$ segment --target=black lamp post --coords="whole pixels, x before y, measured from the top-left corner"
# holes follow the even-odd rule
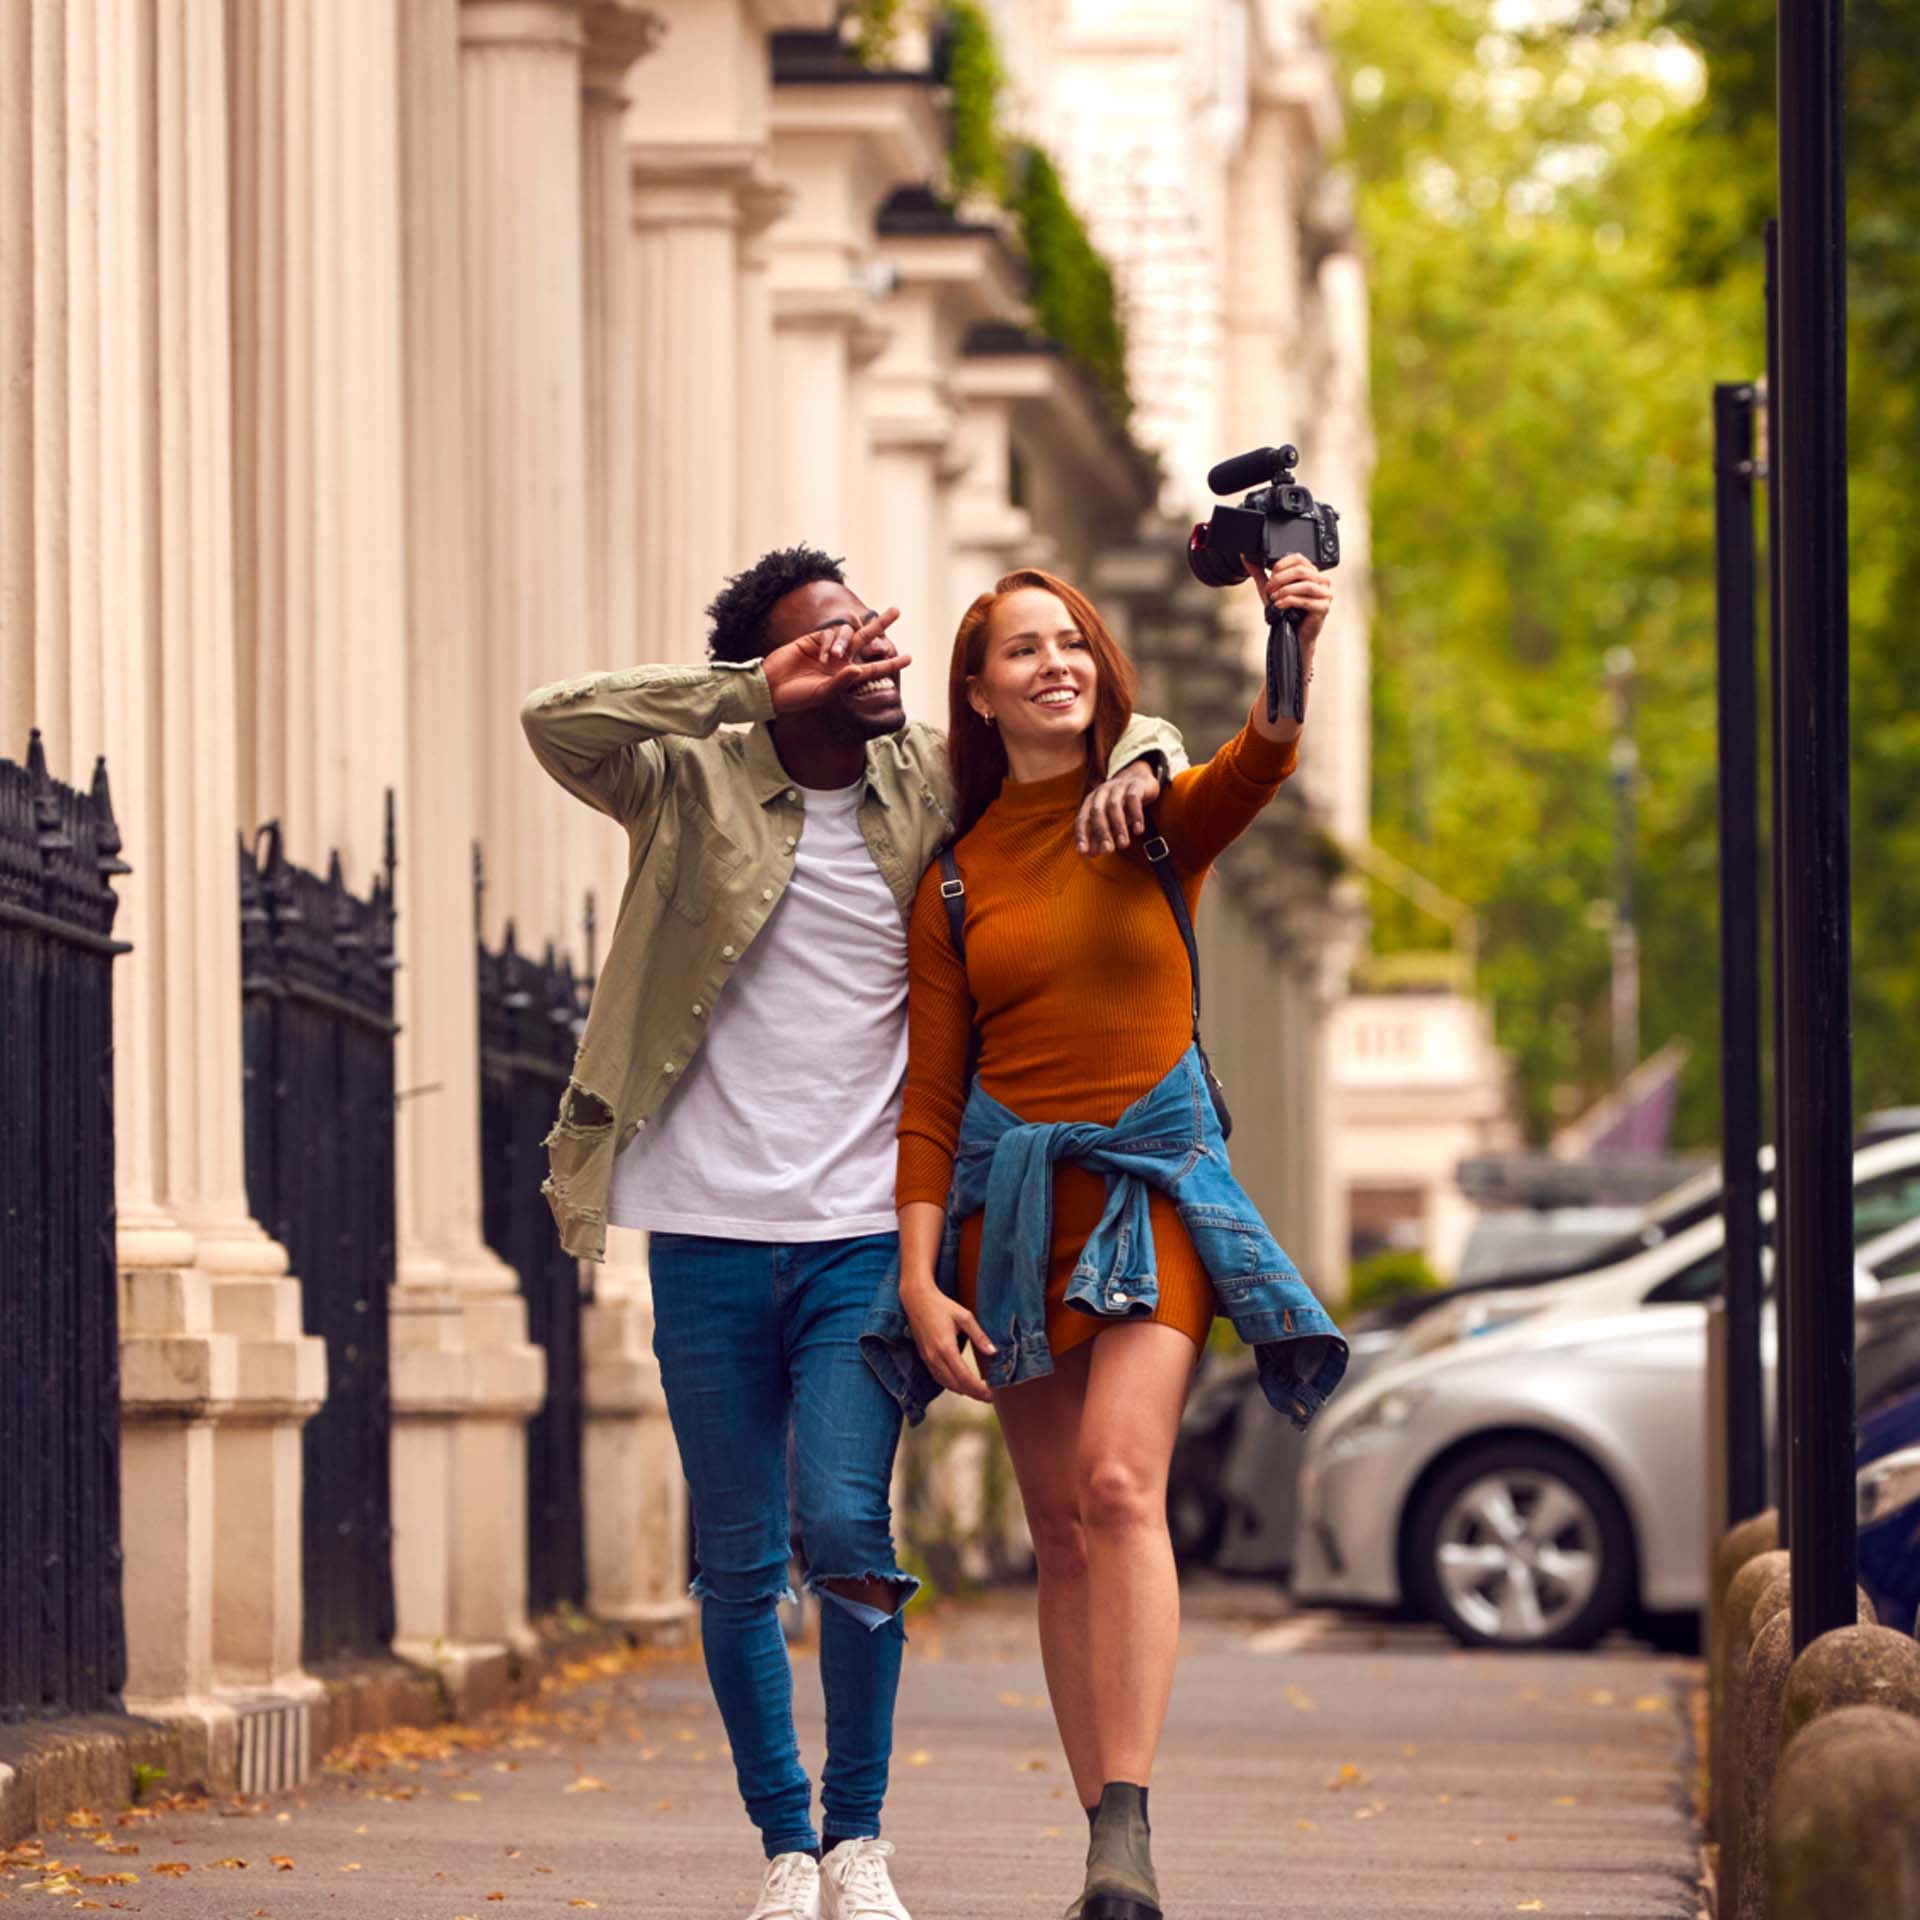
[[[1780,431],[1774,452],[1781,496],[1783,913],[1787,988],[1783,1067],[1789,1094],[1780,1175],[1789,1200],[1782,1258],[1786,1300],[1784,1361],[1793,1412],[1788,1460],[1795,1649],[1854,1619],[1852,1179],[1845,271],[1842,0],[1780,0],[1778,15]]]

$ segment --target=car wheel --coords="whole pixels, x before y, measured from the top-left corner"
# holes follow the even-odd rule
[[[1602,1474],[1579,1456],[1550,1442],[1518,1438],[1477,1446],[1444,1469],[1425,1490],[1410,1527],[1409,1582],[1424,1611],[1466,1645],[1524,1649],[1588,1647],[1622,1621],[1633,1594],[1633,1540],[1623,1507]]]
[[[1177,1452],[1168,1482],[1168,1512],[1169,1530],[1176,1559],[1180,1564],[1210,1564],[1218,1555],[1227,1524],[1227,1508],[1221,1485],[1225,1464],[1225,1447],[1217,1443],[1186,1447]]]

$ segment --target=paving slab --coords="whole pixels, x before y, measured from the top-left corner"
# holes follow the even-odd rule
[[[1169,1919],[1484,1920],[1513,1913],[1693,1920],[1698,1909],[1687,1706],[1699,1664],[1619,1640],[1592,1654],[1531,1657],[1462,1652],[1429,1630],[1290,1616],[1268,1597],[1195,1594],[1152,1802],[1156,1853]],[[400,1729],[362,1744],[356,1766],[273,1801],[158,1809],[44,1836],[45,1860],[16,1856],[0,1887],[11,1913],[93,1910],[203,1920],[481,1920],[601,1914],[735,1920],[749,1907],[760,1856],[734,1795],[731,1765],[697,1656],[625,1656],[580,1663],[539,1701],[460,1731]],[[1047,1713],[1029,1595],[1018,1590],[913,1618],[888,1817],[899,1885],[918,1920],[1054,1920],[1075,1889],[1086,1834]],[[801,1741],[817,1766],[821,1726],[817,1666],[803,1649],[798,1660]]]

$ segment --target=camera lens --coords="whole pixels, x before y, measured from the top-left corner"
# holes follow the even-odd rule
[[[1246,577],[1239,552],[1231,550],[1216,550],[1209,545],[1210,526],[1207,522],[1195,525],[1189,539],[1188,556],[1191,571],[1202,584],[1215,588],[1222,588],[1232,585]]]

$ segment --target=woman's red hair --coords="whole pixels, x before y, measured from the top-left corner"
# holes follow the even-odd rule
[[[977,714],[967,697],[969,681],[983,670],[992,617],[1007,596],[1024,589],[1038,589],[1056,595],[1089,645],[1098,670],[1094,718],[1085,737],[1086,761],[1085,787],[1089,791],[1105,779],[1108,759],[1133,715],[1136,683],[1133,667],[1093,604],[1069,582],[1037,568],[1022,568],[1009,573],[973,601],[958,625],[950,665],[948,750],[956,794],[956,834],[966,833],[994,800],[1010,770],[1000,733]]]

